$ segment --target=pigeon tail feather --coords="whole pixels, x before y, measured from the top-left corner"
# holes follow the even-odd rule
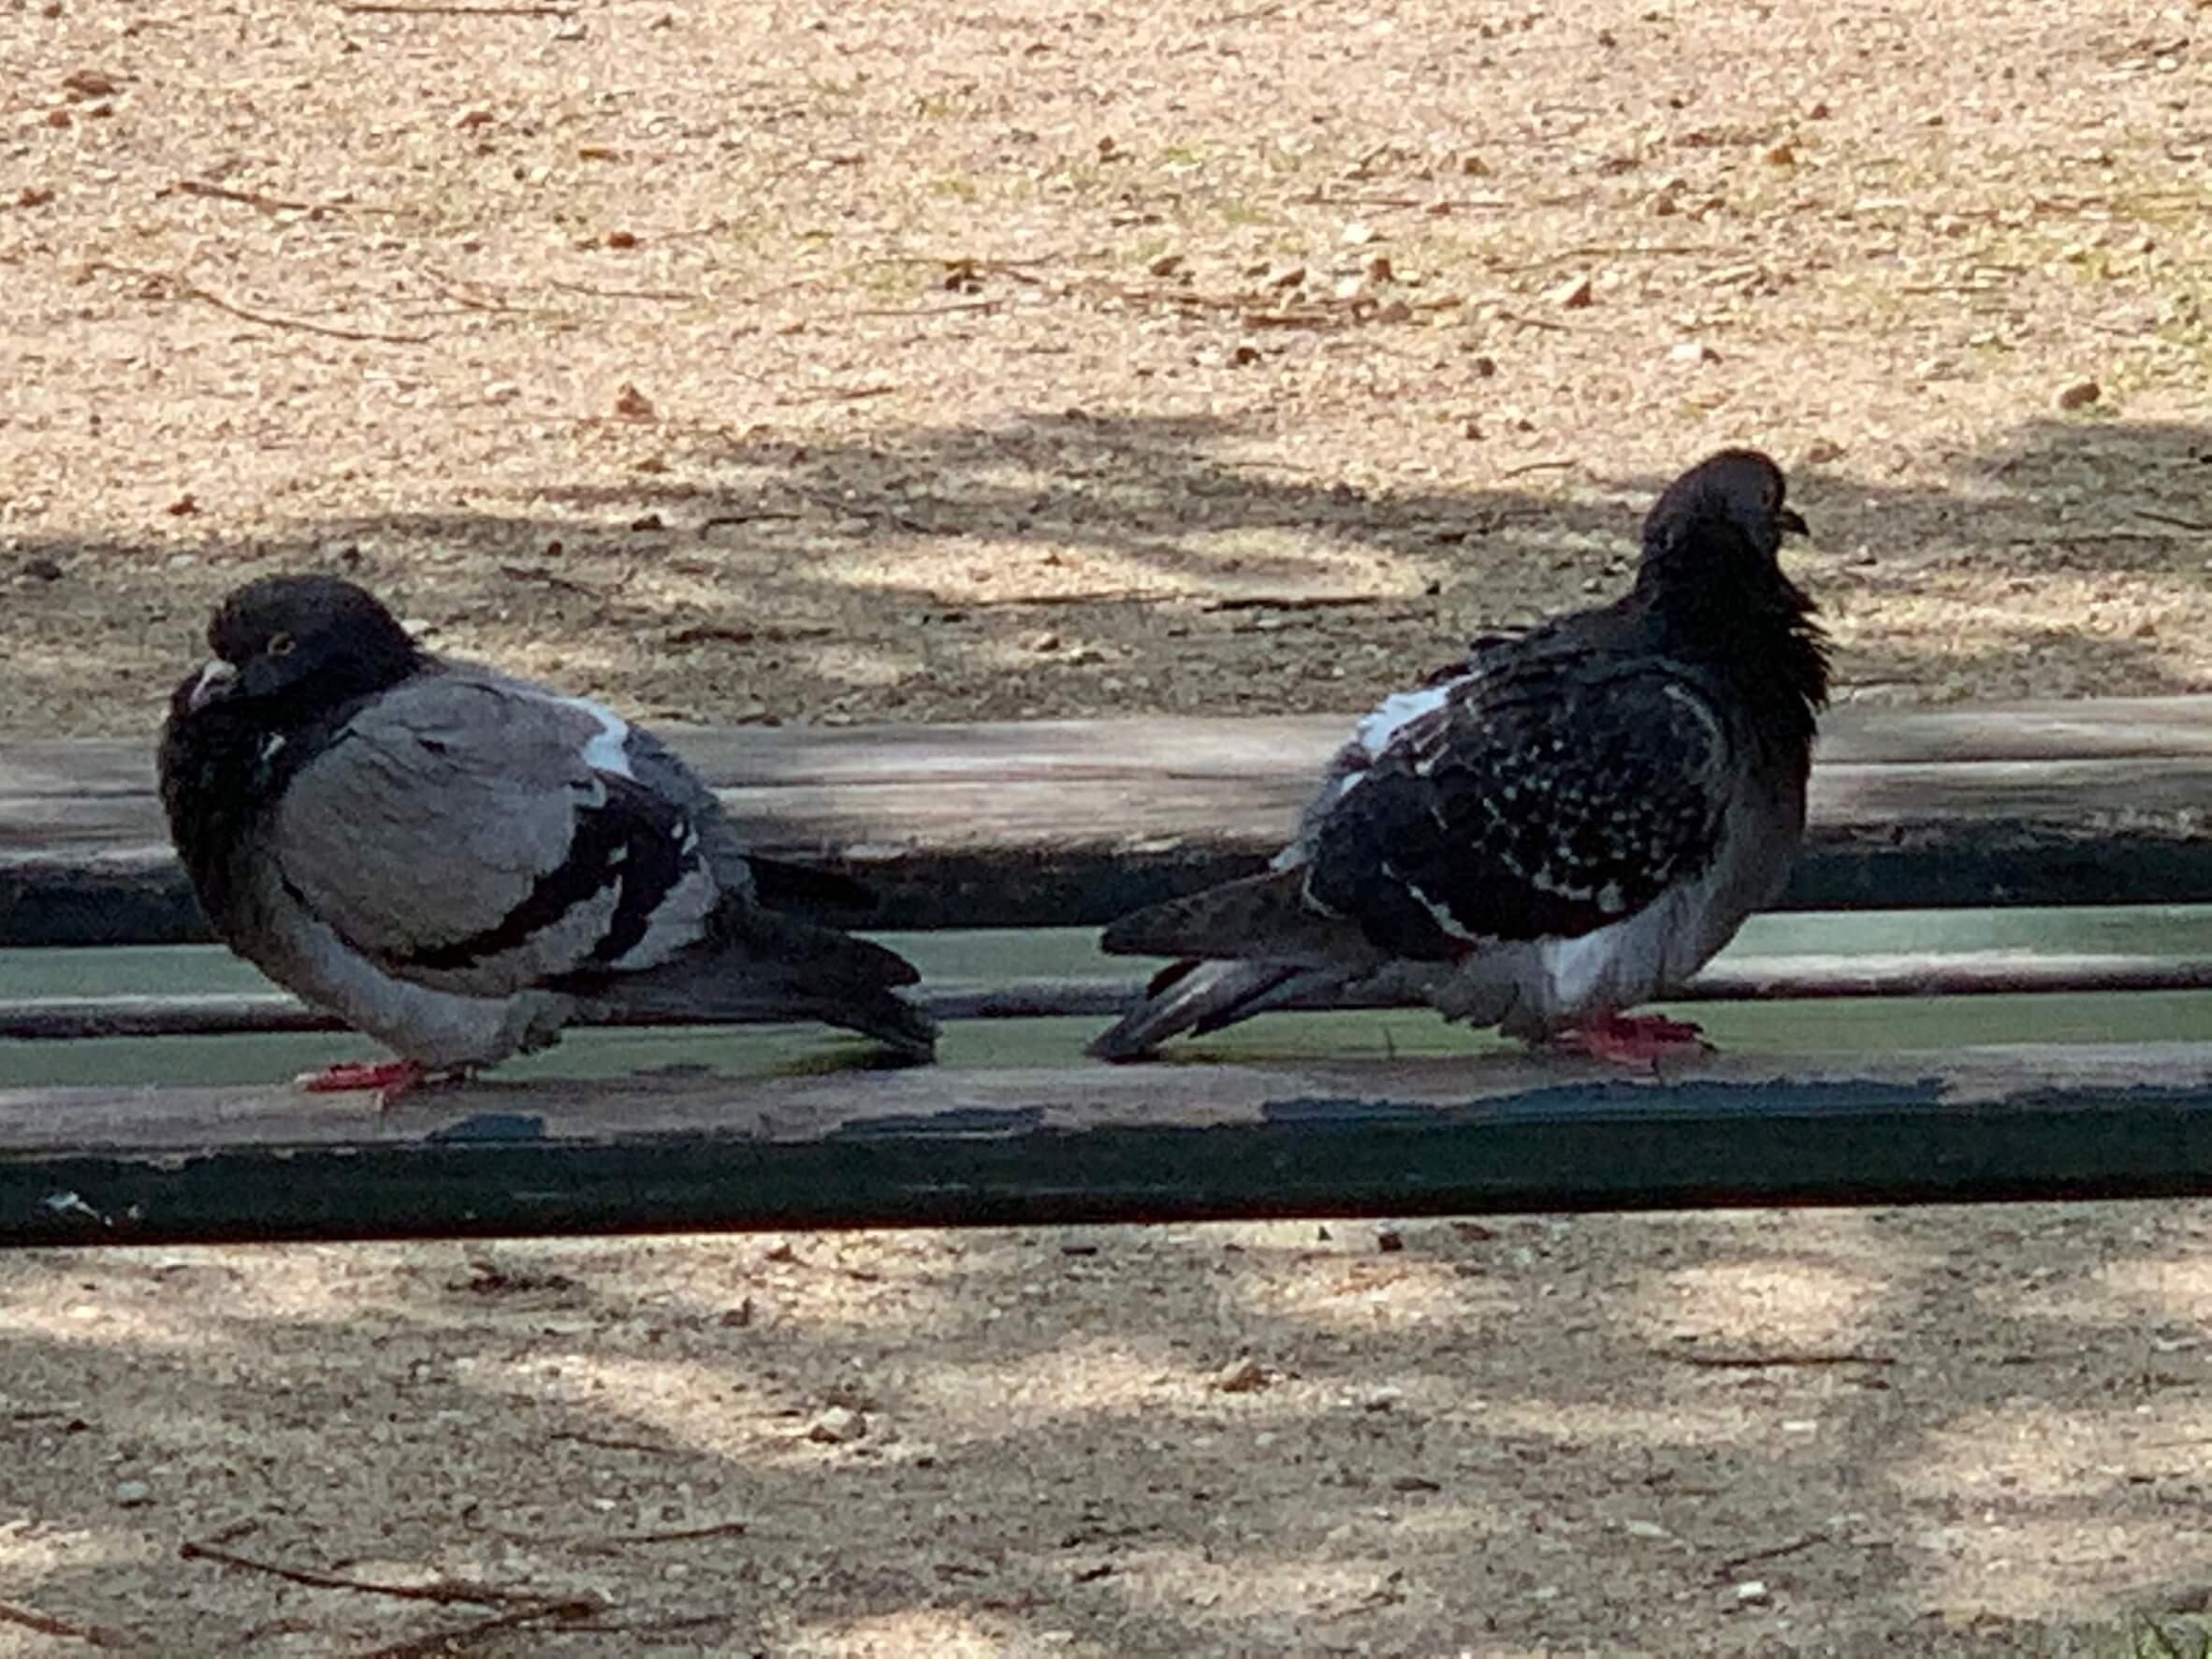
[[[1186,1031],[1198,1036],[1217,1030],[1304,995],[1334,987],[1343,977],[1335,971],[1277,962],[1202,962],[1193,959],[1173,964],[1154,978],[1141,1000],[1115,1026],[1088,1043],[1085,1053],[1103,1061],[1123,1062],[1150,1058],[1160,1043]]]
[[[919,1059],[933,1055],[938,1029],[932,1017],[895,995],[895,988],[917,983],[919,973],[903,956],[871,941],[749,905],[723,913],[715,942],[648,971],[580,979],[566,986],[591,1006],[628,1012],[698,1015],[775,1014],[796,1020],[816,1020],[868,1035]]]
[[[1305,898],[1305,869],[1291,867],[1228,882],[1190,895],[1156,904],[1118,919],[1102,932],[1099,947],[1108,953],[1276,960],[1308,966],[1374,957],[1375,953],[1353,926],[1313,907]]]

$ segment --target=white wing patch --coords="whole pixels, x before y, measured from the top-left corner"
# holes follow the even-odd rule
[[[1438,685],[1393,693],[1361,721],[1357,734],[1358,740],[1371,757],[1379,757],[1405,726],[1443,706],[1461,681],[1457,679]]]
[[[635,780],[626,750],[631,729],[628,723],[611,710],[588,699],[568,697],[556,697],[550,699],[587,713],[598,723],[600,730],[587,741],[582,753],[586,764],[594,769]]]

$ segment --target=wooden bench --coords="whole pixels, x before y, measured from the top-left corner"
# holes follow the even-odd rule
[[[1269,1059],[1113,1069],[1083,1063],[1071,1030],[1063,1065],[727,1080],[501,1081],[430,1095],[388,1115],[274,1086],[11,1088],[0,1070],[0,1244],[765,1228],[2155,1195],[2212,1192],[2212,1044],[1956,1047],[1924,1055],[1724,1055],[1657,1080],[1506,1052],[1396,1060]],[[1091,926],[1136,904],[1254,868],[1271,853],[1348,717],[671,732],[762,850],[852,870],[881,895],[872,929]],[[1823,735],[1809,847],[1783,904],[1804,910],[2212,902],[2212,697],[1836,712]],[[167,847],[144,742],[0,744],[0,948],[189,943],[208,937]],[[2082,953],[1724,959],[1688,998],[2212,989],[2211,948],[2144,957]],[[282,997],[202,995],[0,1000],[0,1055],[31,1041],[315,1029],[322,1022]],[[1090,974],[933,984],[933,1005],[952,1019],[1101,1016],[1128,995],[1136,965],[1101,962]]]

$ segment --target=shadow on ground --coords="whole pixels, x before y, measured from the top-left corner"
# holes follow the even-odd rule
[[[501,1616],[513,1603],[442,1606],[284,1580],[270,1564],[405,1585],[464,1578],[499,1592],[604,1597],[580,1623],[474,1642],[488,1652],[1288,1654],[1533,1652],[2123,1653],[2131,1610],[2184,1639],[2212,1584],[2204,1536],[2212,1229],[2201,1205],[1419,1223],[1389,1253],[1359,1224],[320,1249],[21,1254],[0,1263],[1,1600],[163,1652],[350,1652]],[[195,1540],[261,1564],[179,1559]]]
[[[1628,577],[1637,519],[1663,481],[1576,465],[1466,488],[1425,480],[1362,490],[1316,471],[1239,458],[1240,434],[1220,422],[1069,414],[1013,415],[996,428],[895,429],[807,448],[692,432],[679,458],[618,492],[596,488],[444,515],[324,522],[275,544],[211,542],[179,562],[68,540],[19,541],[1,569],[60,574],[17,577],[17,626],[36,633],[87,579],[113,589],[104,613],[144,623],[104,669],[87,723],[115,727],[115,671],[134,685],[137,724],[151,723],[214,597],[237,580],[277,567],[332,567],[377,587],[444,645],[575,683],[663,719],[943,719],[1073,712],[1349,708],[1372,701],[1485,628],[1617,592]],[[1955,457],[1948,489],[1895,488],[1819,466],[1799,466],[1794,489],[1818,534],[1793,562],[1836,624],[1843,680],[1876,695],[1933,697],[2193,690],[2211,519],[2212,427],[2038,418],[1993,452]],[[92,682],[83,654],[55,648],[51,630],[16,652],[15,672],[52,696]]]

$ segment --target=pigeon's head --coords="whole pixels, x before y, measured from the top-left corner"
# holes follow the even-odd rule
[[[213,658],[178,688],[173,712],[187,717],[215,705],[282,712],[286,719],[328,708],[399,682],[422,664],[422,653],[391,613],[363,588],[341,578],[314,574],[263,577],[235,589],[220,604],[207,629]]]
[[[1764,453],[1748,449],[1726,449],[1714,454],[1681,474],[1664,491],[1645,519],[1643,537],[1646,556],[1702,552],[1720,561],[1747,550],[1772,568],[1785,533],[1810,534],[1805,519],[1785,504],[1785,479],[1779,466]]]

